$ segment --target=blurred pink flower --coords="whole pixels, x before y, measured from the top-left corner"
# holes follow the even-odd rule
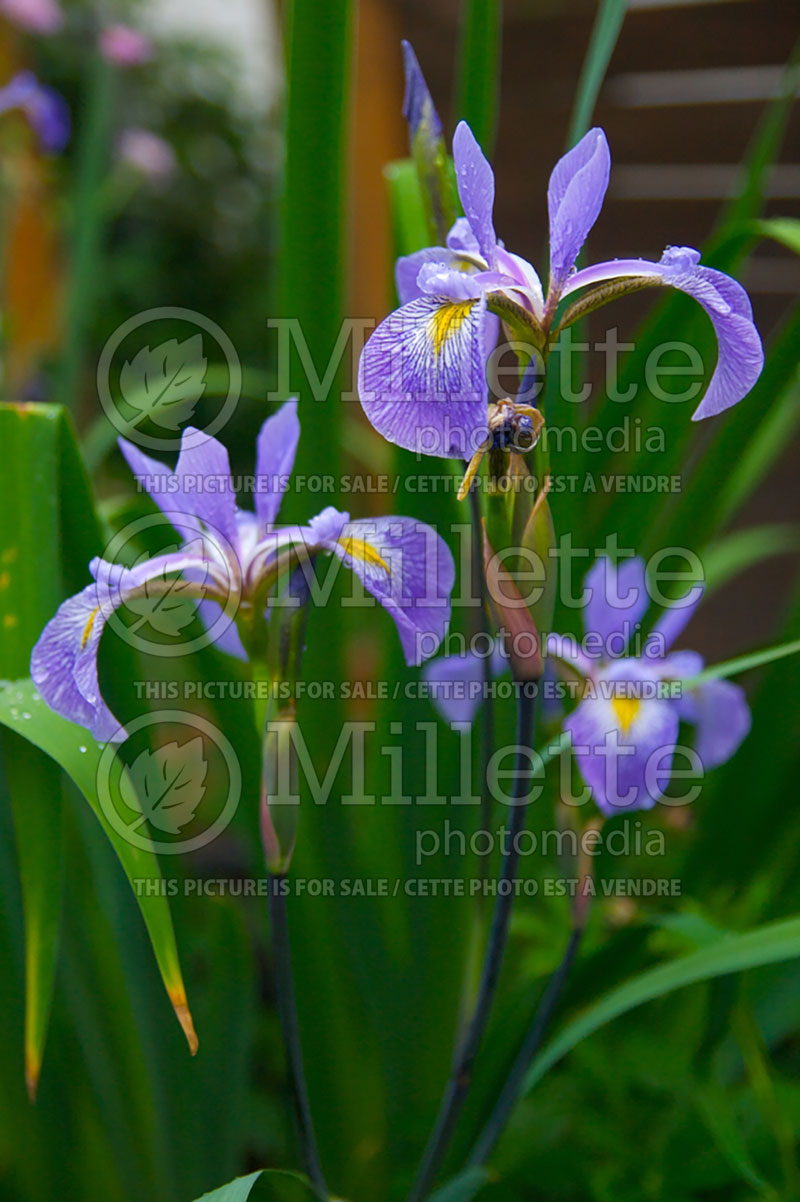
[[[120,160],[133,167],[154,181],[163,181],[173,174],[176,167],[176,159],[173,149],[163,138],[151,131],[140,127],[130,127],[122,131],[118,140],[117,149]]]
[[[44,34],[56,32],[62,25],[64,18],[58,0],[0,0],[0,13],[15,24],[31,32]]]
[[[141,65],[152,57],[153,47],[149,38],[144,34],[124,24],[115,24],[104,29],[99,35],[99,49],[104,58],[118,66],[134,66]]]

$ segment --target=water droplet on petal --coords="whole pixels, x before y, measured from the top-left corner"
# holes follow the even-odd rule
[[[81,754],[86,753],[87,749],[88,748],[84,745],[80,745],[78,749]]]
[[[31,716],[30,712],[24,711],[23,710],[22,717],[23,719],[28,720],[32,717]]]

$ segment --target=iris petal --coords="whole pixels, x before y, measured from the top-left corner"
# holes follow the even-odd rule
[[[278,411],[264,422],[257,438],[256,457],[256,473],[258,484],[254,500],[256,511],[262,531],[266,531],[276,520],[283,495],[293,468],[300,432],[296,398],[290,398]]]
[[[131,569],[98,561],[92,562],[96,580],[76,595],[66,599],[44,629],[31,654],[31,674],[33,681],[46,704],[67,719],[89,729],[97,740],[122,741],[126,733],[101,696],[97,671],[97,656],[102,633],[109,616],[149,580],[162,578],[165,572],[195,570],[205,572],[205,560],[179,553],[157,557]]]
[[[651,808],[659,798],[669,777],[679,726],[678,712],[670,701],[643,695],[642,684],[655,681],[652,672],[643,671],[638,662],[628,660],[619,664],[614,670],[599,674],[595,682],[596,694],[582,701],[565,721],[564,726],[571,736],[575,758],[580,772],[601,811],[609,817],[623,810]],[[606,689],[620,689],[615,695],[606,695]],[[628,696],[621,686],[630,685]]]
[[[604,132],[597,127],[587,133],[556,165],[551,174],[548,189],[548,204],[550,228],[550,289],[551,301],[557,298],[588,234],[600,213],[608,184],[610,168],[610,153]]]
[[[456,129],[453,139],[453,152],[459,195],[464,212],[481,254],[489,266],[493,265],[496,237],[493,225],[493,211],[495,188],[493,171],[468,125],[462,120]]]
[[[683,696],[678,703],[678,710],[682,718],[696,726],[695,750],[705,769],[711,769],[725,762],[733,756],[751,728],[751,714],[744,690],[734,683],[726,680],[718,680],[707,682]]]
[[[564,297],[584,287],[609,280],[649,276],[656,282],[673,287],[693,297],[705,310],[713,324],[718,344],[717,364],[704,396],[692,419],[699,420],[719,413],[737,403],[750,391],[761,373],[764,357],[761,339],[752,320],[752,310],[746,293],[738,282],[719,271],[700,265],[698,251],[687,247],[669,247],[658,264],[640,259],[610,260],[585,269],[572,276],[563,291]]]
[[[486,363],[491,326],[487,322],[485,297],[455,302],[444,297],[420,297],[391,314],[374,331],[362,353],[358,378],[359,398],[370,422],[384,438],[413,451],[445,457],[469,458],[488,435]]]
[[[591,591],[584,612],[584,627],[586,632],[600,635],[607,653],[605,657],[622,654],[633,630],[648,608],[649,600],[646,584],[645,561],[638,557],[625,560],[616,568],[607,557],[600,557],[585,578],[585,586]],[[609,643],[613,639],[621,640],[620,644],[610,648]]]
[[[446,632],[450,616],[450,595],[456,575],[451,551],[432,527],[408,517],[382,517],[370,520],[353,521],[344,526],[334,542],[327,545],[359,578],[364,586],[391,615],[396,624],[407,663],[416,665],[435,653]]]

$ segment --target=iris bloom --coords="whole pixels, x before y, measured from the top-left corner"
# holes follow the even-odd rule
[[[0,91],[0,114],[16,109],[23,112],[46,152],[60,152],[66,145],[70,132],[70,115],[66,102],[58,92],[40,83],[32,71],[18,72]]]
[[[681,720],[695,726],[694,750],[706,771],[730,759],[750,730],[750,711],[742,688],[726,680],[709,681],[687,691],[678,683],[699,675],[705,663],[695,651],[669,651],[700,603],[702,590],[683,604],[666,609],[648,637],[641,657],[625,657],[623,652],[649,604],[643,559],[625,560],[618,570],[602,557],[587,575],[588,597],[584,612],[585,650],[570,636],[549,635],[547,642],[549,678],[553,668],[572,679],[584,696],[563,723],[570,736],[577,765],[599,808],[609,817],[622,809],[652,808],[668,783]],[[450,723],[471,723],[483,696],[485,660],[472,653],[437,658],[423,669],[436,710]],[[507,661],[496,645],[489,658],[489,675],[496,677],[507,667]]]
[[[641,658],[590,658],[573,639],[550,635],[546,650],[585,679],[585,695],[563,724],[570,735],[578,769],[602,812],[608,817],[621,810],[652,808],[661,796],[669,780],[681,720],[695,726],[694,750],[705,771],[730,759],[750,730],[750,711],[742,688],[726,680],[712,680],[688,691],[677,683],[672,689],[669,684],[696,677],[703,669],[703,658],[693,651],[669,651],[699,604],[703,591],[698,585],[695,596],[665,611],[652,631]],[[625,561],[617,571],[606,558],[599,559],[585,579],[589,594],[584,611],[584,632],[605,647],[626,644],[631,633],[649,606],[644,560],[638,558]]]
[[[417,664],[442,641],[449,619],[454,566],[450,551],[432,528],[407,517],[388,517],[351,521],[348,515],[329,506],[305,526],[275,527],[281,497],[293,466],[300,431],[296,401],[291,400],[264,423],[257,440],[257,479],[263,491],[255,491],[255,513],[237,507],[226,449],[217,440],[186,427],[175,473],[121,438],[120,447],[131,469],[142,480],[183,540],[181,548],[129,568],[97,558],[89,565],[94,582],[63,603],[40,637],[32,653],[31,676],[45,702],[59,714],[91,730],[98,740],[121,740],[127,736],[101,696],[97,672],[98,649],[104,626],[119,607],[167,592],[180,580],[180,596],[203,599],[202,616],[225,650],[244,653],[238,632],[248,641],[248,631],[263,620],[269,590],[284,570],[321,554],[330,554],[350,568],[395,621],[408,664]]]
[[[498,319],[493,310],[510,320],[517,331],[527,329],[533,346],[545,346],[561,302],[596,284],[604,287],[593,299],[602,303],[624,292],[650,286],[670,286],[693,296],[710,316],[718,341],[718,362],[694,420],[714,415],[740,401],[759,377],[764,355],[747,295],[735,279],[700,264],[700,252],[686,247],[669,247],[658,262],[636,259],[611,260],[575,272],[574,263],[601,209],[609,178],[610,154],[603,130],[593,129],[556,164],[549,181],[550,269],[546,293],[534,266],[507,250],[496,237],[493,221],[495,183],[492,170],[468,126],[461,121],[452,142],[459,197],[465,214],[454,223],[443,246],[427,248],[397,261],[396,280],[401,306],[376,328],[360,357],[359,394],[368,419],[383,437],[406,448],[439,456],[468,458],[487,442],[487,360],[497,341]]]

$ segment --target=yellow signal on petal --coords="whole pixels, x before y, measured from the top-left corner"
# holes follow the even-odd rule
[[[634,698],[620,697],[612,698],[612,706],[616,715],[622,733],[627,736],[638,714],[641,707],[641,700]]]
[[[391,575],[391,570],[388,564],[370,544],[363,540],[355,538],[346,537],[337,540],[340,547],[353,558],[371,566],[378,566]]]
[[[92,630],[93,625],[97,615],[100,611],[100,607],[95,607],[91,612],[84,629],[81,639],[81,649],[84,649]]]
[[[429,330],[435,356],[438,357],[448,340],[458,334],[476,302],[471,300],[441,306],[432,313],[429,324]]]

